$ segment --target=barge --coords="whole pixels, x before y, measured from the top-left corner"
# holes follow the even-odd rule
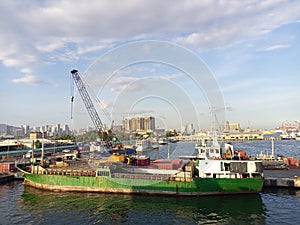
[[[63,166],[59,167],[47,166],[41,164],[26,166],[20,164],[16,166],[24,173],[24,184],[40,189],[52,191],[68,191],[91,192],[132,194],[163,195],[186,196],[219,195],[236,194],[257,193],[261,191],[263,186],[263,171],[262,162],[257,160],[246,160],[222,157],[219,146],[208,146],[204,145],[199,150],[198,154],[194,156],[183,156],[178,159],[169,160],[165,159],[150,161],[150,157],[137,155],[125,156],[119,156],[115,155],[106,159],[77,161],[70,161]]]

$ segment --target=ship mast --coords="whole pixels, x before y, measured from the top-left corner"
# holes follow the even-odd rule
[[[213,106],[211,109],[211,129],[212,135],[211,133],[212,139],[212,146],[216,147],[220,147],[220,145],[218,141],[218,137],[216,129],[216,124],[217,120],[216,115],[216,110]]]

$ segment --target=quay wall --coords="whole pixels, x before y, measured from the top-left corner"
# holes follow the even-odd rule
[[[14,175],[10,174],[2,173],[0,173],[0,184],[3,184],[14,180]]]
[[[264,181],[264,187],[284,188],[300,188],[300,178],[297,177],[293,178],[278,178],[272,177],[274,178],[265,178]]]
[[[274,140],[287,140],[280,137],[272,137],[254,138],[248,138],[240,137],[238,138],[221,138],[218,140],[225,142],[231,142],[252,141],[257,141]],[[187,142],[193,142],[206,139],[206,140],[210,141],[209,138],[204,137],[188,136],[180,136],[176,137],[169,138],[172,140]]]
[[[286,189],[295,188],[300,188],[300,167],[292,169],[284,170],[264,170],[264,188],[288,188]]]

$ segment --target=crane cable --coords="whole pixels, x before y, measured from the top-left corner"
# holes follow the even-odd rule
[[[70,93],[71,107],[71,121],[73,118],[73,112],[74,98],[74,81],[71,75],[70,77]]]
[[[84,84],[88,90],[88,91],[93,99],[98,103],[103,113],[108,120],[108,121],[112,121],[112,119],[108,112],[105,108],[103,104],[92,89],[86,81],[82,75],[81,78],[81,79]]]
[[[105,108],[103,104],[99,98],[97,96],[93,90],[89,85],[87,81],[85,80],[83,76],[81,76],[81,79],[87,89],[94,101],[96,101],[99,105],[104,115],[111,124],[110,127],[110,131],[114,130],[113,129],[114,119],[113,121],[112,115],[109,115],[109,113]],[[116,135],[115,136],[116,138]]]
[[[75,128],[73,116],[74,100],[74,81],[71,75],[70,77],[70,97],[71,103],[70,107],[71,111],[70,114],[71,112],[71,121],[72,125],[71,127],[72,133],[75,138],[75,143],[77,143],[77,138],[75,134],[76,132],[75,133]]]
[[[82,75],[81,78],[81,79],[85,86],[88,90],[88,91],[91,95],[94,100],[98,103],[101,109],[108,120],[108,121],[112,121],[112,118],[111,117],[100,100],[93,91],[91,87],[89,86],[88,81],[87,83]],[[71,119],[74,127],[73,113],[74,109],[74,86],[75,80],[74,82],[73,76],[70,76],[70,89],[71,95],[70,93],[71,107]],[[111,126],[113,126],[113,122],[111,124]]]

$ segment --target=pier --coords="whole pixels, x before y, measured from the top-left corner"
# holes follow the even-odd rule
[[[281,170],[264,170],[264,188],[300,188],[300,168],[295,168],[297,169]]]
[[[0,173],[0,184],[3,184],[14,180],[14,175],[6,173]]]

